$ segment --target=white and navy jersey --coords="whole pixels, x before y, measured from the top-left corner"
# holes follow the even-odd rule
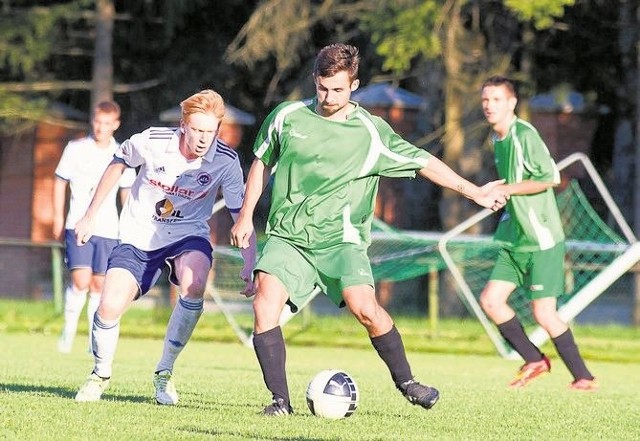
[[[86,137],[81,139],[70,141],[65,148],[55,171],[57,177],[68,182],[70,190],[70,202],[65,225],[65,229],[74,229],[75,225],[84,215],[94,195],[95,190],[105,170],[112,160],[118,145],[112,137],[108,148],[100,148],[92,137]],[[114,187],[100,208],[96,220],[94,235],[107,238],[114,239],[118,238],[118,215],[116,201],[118,188]],[[120,188],[130,188],[135,178],[135,170],[127,170],[118,183]]]
[[[120,242],[130,244],[142,250],[149,251],[163,247],[189,236],[199,236],[210,240],[208,220],[211,216],[217,193],[220,188],[226,204],[231,212],[239,212],[244,196],[244,183],[242,171],[237,153],[218,138],[204,157],[188,161],[179,150],[180,133],[177,128],[152,127],[123,142],[114,157],[132,168],[140,168],[120,218]]]

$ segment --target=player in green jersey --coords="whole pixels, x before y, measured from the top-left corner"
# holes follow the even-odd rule
[[[517,96],[514,83],[506,77],[494,76],[485,81],[482,88],[482,106],[484,114],[494,132],[494,153],[498,176],[506,181],[501,190],[511,196],[500,219],[494,238],[502,246],[489,281],[480,296],[481,307],[496,324],[500,333],[525,362],[509,386],[517,388],[526,386],[533,379],[550,371],[550,360],[529,340],[513,309],[508,305],[507,300],[518,285],[524,287],[528,292],[534,319],[550,336],[561,358],[573,376],[572,389],[592,391],[597,390],[598,384],[585,365],[570,329],[557,313],[557,297],[564,292],[564,273],[565,239],[553,187],[560,183],[559,171],[539,133],[533,126],[515,115]]]
[[[490,183],[481,188],[460,177],[442,162],[404,140],[382,119],[372,115],[350,100],[351,93],[358,88],[359,51],[356,47],[337,43],[322,49],[316,59],[313,74],[317,97],[306,101],[285,102],[276,107],[263,123],[254,145],[255,159],[248,174],[245,199],[239,218],[231,233],[231,244],[244,248],[253,229],[252,217],[257,203],[276,164],[267,229],[268,238],[255,271],[256,293],[253,303],[255,318],[253,344],[267,387],[274,401],[263,410],[265,415],[287,415],[292,413],[285,369],[285,344],[279,322],[280,314],[287,303],[295,313],[317,286],[339,306],[345,306],[366,329],[374,347],[387,366],[395,385],[408,400],[427,409],[433,406],[439,398],[438,390],[416,382],[406,357],[401,337],[391,318],[376,300],[372,272],[367,253],[379,176],[414,177],[416,173],[442,186],[456,190],[481,205],[498,211],[506,202],[506,194],[494,190],[502,181]]]

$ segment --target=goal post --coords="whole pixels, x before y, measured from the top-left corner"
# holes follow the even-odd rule
[[[248,323],[240,323],[238,317],[238,311],[247,316],[252,315],[251,298],[247,298],[239,293],[245,283],[240,280],[239,274],[243,264],[241,253],[236,247],[220,245],[215,245],[213,263],[209,281],[206,292],[211,298],[243,345],[249,347],[253,347],[253,333]],[[300,306],[297,312],[293,313],[288,306],[283,309],[279,321],[280,326],[284,326],[309,304],[322,291],[316,287],[307,299],[305,304]],[[212,215],[225,207],[224,199],[220,199],[213,206]]]
[[[566,238],[567,249],[565,265],[566,285],[564,294],[558,298],[559,314],[564,321],[571,321],[609,287],[633,267],[640,259],[640,247],[635,236],[588,157],[581,153],[575,153],[557,163],[561,173],[574,164],[582,166],[611,217],[613,228],[602,220],[576,181],[571,181],[567,187],[557,198]],[[478,297],[489,277],[498,248],[490,236],[479,236],[464,233],[493,214],[492,210],[484,209],[445,233],[438,242],[438,250],[456,285],[458,294],[471,313],[477,317],[501,356],[508,358],[519,357],[502,338],[497,329],[479,306]],[[528,299],[522,289],[517,289],[508,301],[529,332],[529,337],[537,346],[548,340],[548,335],[532,320]]]
[[[239,274],[243,264],[242,258],[238,249],[227,246],[216,246],[214,250],[214,261],[208,286],[206,291],[211,297],[242,344],[248,347],[253,347],[252,319],[252,298],[247,298],[239,293],[243,286],[244,282],[240,281]],[[284,326],[307,306],[322,291],[316,287],[303,305],[294,314],[287,305],[281,313],[279,320],[280,326]],[[239,316],[251,317],[250,321],[244,320],[241,325]]]

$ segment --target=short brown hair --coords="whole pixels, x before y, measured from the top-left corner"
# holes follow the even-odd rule
[[[121,114],[121,108],[116,102],[112,101],[100,101],[95,107],[93,111],[93,115],[98,113],[115,114],[118,119],[120,118]]]
[[[314,76],[319,77],[331,77],[342,71],[347,71],[350,80],[354,81],[358,76],[359,65],[360,57],[358,48],[345,44],[340,43],[328,45],[321,49],[316,58],[313,71]]]
[[[504,76],[498,75],[494,75],[485,80],[482,85],[482,89],[489,86],[505,86],[510,93],[515,97],[517,97],[517,89],[515,81],[512,80]]]
[[[224,117],[225,111],[224,100],[218,93],[210,89],[206,89],[199,92],[182,101],[180,104],[182,112],[182,118],[185,122],[191,114],[198,113],[213,114],[216,118],[221,119]]]

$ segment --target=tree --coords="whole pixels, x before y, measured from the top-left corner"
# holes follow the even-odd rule
[[[555,15],[562,15],[565,5],[572,4],[573,0],[549,0],[537,2],[511,0],[505,2],[510,11],[493,2],[480,0],[380,0],[377,7],[365,20],[365,25],[371,32],[379,54],[384,58],[384,67],[401,74],[413,69],[422,60],[438,60],[444,71],[442,86],[444,99],[441,144],[443,161],[462,175],[483,183],[494,176],[487,173],[490,157],[478,147],[485,145],[486,131],[481,129],[478,94],[481,81],[493,72],[511,72],[515,70],[514,58],[520,53],[522,65],[530,69],[531,63],[530,41],[532,32],[529,27],[520,27],[513,14],[535,27],[550,26]],[[445,190],[440,201],[440,214],[442,226],[446,229],[451,229],[478,209],[451,190]],[[450,280],[446,280],[441,306],[445,313],[454,314],[462,312]],[[530,81],[529,71],[515,75]],[[523,45],[523,35],[527,38]]]
[[[5,3],[0,18],[0,39],[4,42],[0,47],[0,76],[6,82],[0,84],[0,130],[16,130],[24,127],[24,122],[40,118],[46,105],[46,100],[33,99],[32,93],[37,87],[31,88],[27,86],[32,82],[45,79],[45,63],[54,49],[54,43],[57,39],[56,24],[67,15],[78,10],[81,2],[75,2],[47,7],[34,6],[17,8]],[[7,80],[15,82],[6,83]]]
[[[113,31],[115,11],[115,7],[112,0],[96,0],[96,14],[95,37],[92,81],[91,108],[101,101],[109,100],[113,100],[113,71],[112,48]]]
[[[47,2],[29,1],[22,2],[20,7],[13,7],[6,1],[0,20],[0,35],[5,43],[0,46],[0,113],[5,129],[18,127],[19,121],[33,121],[40,118],[51,101],[60,100],[81,108],[88,108],[97,101],[112,98],[114,93],[125,94],[157,87],[164,80],[160,77],[145,77],[158,69],[150,69],[130,75],[124,69],[114,69],[112,50],[114,39],[124,33],[114,28],[114,23],[124,24],[127,32],[141,32],[143,37],[129,41],[123,45],[121,40],[115,41],[119,56],[117,68],[132,64],[141,65],[139,59],[129,59],[129,50],[142,47],[158,60],[169,44],[172,33],[181,15],[200,5],[201,1],[184,2],[171,0],[149,2],[144,0],[126,2],[122,11],[116,12],[113,0],[72,0]],[[168,20],[160,19],[156,14],[169,11]],[[152,39],[144,32],[155,26]]]
[[[370,11],[375,7],[374,2],[366,1],[324,0],[320,1],[304,0],[267,0],[259,5],[226,50],[225,57],[228,62],[239,64],[253,70],[263,62],[273,60],[275,65],[262,103],[269,105],[282,98],[282,83],[290,75],[295,75],[293,69],[305,64],[315,56],[318,46],[322,46],[329,39],[336,41],[347,41],[357,36],[356,25],[362,14]],[[295,81],[294,87],[289,86],[286,95],[293,96],[300,96],[300,81]],[[302,72],[306,83],[312,69]]]

